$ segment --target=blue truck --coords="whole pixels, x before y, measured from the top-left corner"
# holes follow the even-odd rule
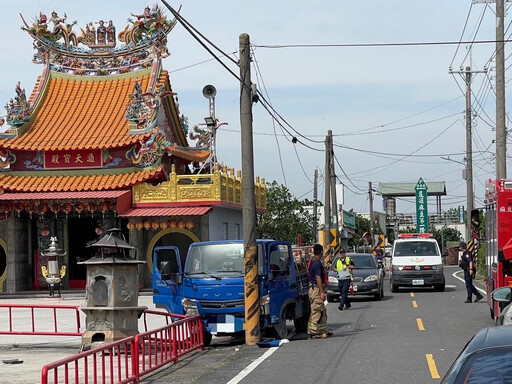
[[[206,346],[210,344],[213,335],[243,335],[245,311],[244,288],[244,243],[240,240],[198,242],[191,244],[186,255],[180,255],[179,249],[174,246],[156,246],[153,252],[153,301],[158,308],[164,308],[173,313],[193,316],[198,314],[203,318],[205,325],[204,341]],[[310,310],[308,296],[308,280],[306,262],[303,256],[293,255],[291,243],[267,239],[258,239],[257,244],[258,266],[258,280],[260,303],[260,330],[265,337],[285,338],[287,334],[287,321],[292,319],[297,332],[306,332]]]

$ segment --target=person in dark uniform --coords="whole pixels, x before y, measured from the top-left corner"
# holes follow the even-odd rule
[[[476,269],[474,266],[472,254],[468,249],[467,251],[467,246],[465,242],[461,242],[459,248],[462,252],[462,256],[460,266],[464,271],[464,278],[466,286],[467,294],[467,298],[465,303],[472,303],[472,298],[473,294],[476,296],[475,301],[476,302],[480,301],[483,297],[478,291],[473,284],[473,279],[476,273]]]
[[[325,287],[325,270],[320,260],[323,254],[323,246],[320,244],[315,244],[313,248],[314,254],[308,267],[309,281],[309,290],[308,292],[310,304],[310,317],[308,323],[307,331],[312,339],[326,338],[332,336],[332,332],[329,332],[327,322],[327,314],[324,302],[326,298]]]

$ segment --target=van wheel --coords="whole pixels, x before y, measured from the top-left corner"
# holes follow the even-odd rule
[[[327,295],[327,302],[334,302],[335,298],[335,296],[333,295]]]
[[[398,290],[398,285],[393,284],[393,280],[390,280],[390,289],[392,293],[396,293]]]
[[[444,292],[445,290],[445,284],[440,284],[442,285],[438,285],[434,286],[434,289],[438,292]]]

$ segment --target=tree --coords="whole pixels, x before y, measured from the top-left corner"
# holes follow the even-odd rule
[[[437,241],[441,249],[444,250],[447,241],[459,241],[463,238],[461,233],[457,229],[449,227],[445,225],[439,229],[433,226],[432,231],[434,237]]]
[[[313,216],[308,213],[304,206],[307,206],[306,201],[300,201],[290,193],[287,187],[283,185],[279,185],[275,180],[271,183],[267,183],[267,211],[263,214],[258,214],[257,232],[259,238],[275,238],[281,240],[286,240],[296,244],[298,235],[301,234],[303,244],[312,244],[313,240]]]

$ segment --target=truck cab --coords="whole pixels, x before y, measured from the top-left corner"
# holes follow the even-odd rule
[[[434,239],[432,234],[426,233],[419,234],[399,234],[393,245],[390,273],[390,287],[392,292],[397,292],[400,287],[416,287],[433,286],[436,291],[445,291],[445,280],[442,256],[437,241]]]
[[[198,242],[191,244],[183,264],[178,248],[170,246],[155,247],[153,255],[153,299],[156,306],[166,308],[169,312],[189,315],[201,315],[205,323],[205,344],[209,344],[212,335],[233,335],[243,332],[245,313],[244,270],[244,245],[242,240]],[[257,241],[258,267],[258,283],[260,302],[260,329],[266,333],[281,338],[286,336],[286,319],[293,319],[300,330],[305,330],[309,315],[309,303],[307,299],[307,272],[298,268],[294,260],[290,243],[272,240],[263,239]]]

